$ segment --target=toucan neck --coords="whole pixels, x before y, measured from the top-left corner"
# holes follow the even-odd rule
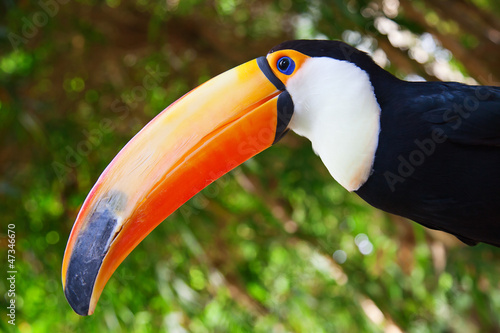
[[[380,109],[368,73],[350,62],[324,57],[312,58],[302,65],[301,71],[296,74],[287,84],[287,89],[291,94],[295,107],[294,114],[290,123],[290,128],[300,135],[304,136],[311,140],[314,149],[330,172],[333,177],[345,188],[350,191],[354,191],[365,183],[371,172],[376,148],[378,143]]]

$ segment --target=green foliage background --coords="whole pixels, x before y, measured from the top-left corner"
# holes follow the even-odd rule
[[[274,45],[286,39],[319,37],[345,40],[376,55],[384,54],[386,68],[400,77],[444,78],[436,66],[444,62],[459,80],[499,85],[500,4],[497,0],[451,1],[366,1],[216,0],[208,1],[88,0],[2,1],[0,13],[0,214],[0,261],[2,269],[0,311],[2,332],[159,332],[498,332],[500,328],[499,249],[485,245],[469,248],[452,238],[374,209],[336,184],[312,150],[308,141],[293,134],[209,186],[153,231],[117,270],[105,288],[94,315],[82,318],[74,313],[65,300],[60,281],[61,264],[66,241],[79,208],[96,179],[123,145],[156,114],[196,85],[240,63],[264,54]],[[16,224],[16,326],[7,323],[7,224]],[[164,74],[157,86],[145,89],[143,80],[152,69]],[[422,58],[419,47],[431,35],[435,48]],[[390,22],[398,28],[390,33],[379,22]],[[408,45],[397,44],[398,30]]]

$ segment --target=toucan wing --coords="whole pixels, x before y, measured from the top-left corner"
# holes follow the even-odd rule
[[[500,174],[497,170],[500,160],[500,87],[480,86],[470,86],[458,83],[428,82],[405,82],[403,88],[390,90],[392,104],[382,110],[394,111],[383,118],[379,146],[385,148],[379,150],[375,163],[373,176],[357,193],[374,206],[384,210],[413,220],[429,228],[442,230],[455,235],[466,244],[473,245],[480,241],[500,246],[495,237],[500,238],[500,232],[495,232],[499,215],[495,203],[499,197]],[[399,177],[391,189],[388,185],[392,179],[386,177],[388,172]],[[423,160],[411,161],[412,156],[422,156]],[[386,188],[384,195],[379,193]]]
[[[441,83],[442,91],[438,99],[440,105],[436,105],[427,112],[424,117],[442,131],[448,140],[455,143],[469,145],[495,146],[500,147],[500,87],[486,86],[468,86],[457,83]]]

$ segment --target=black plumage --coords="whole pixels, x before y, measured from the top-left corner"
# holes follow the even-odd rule
[[[500,87],[486,86],[470,86],[454,82],[409,82],[398,79],[374,63],[367,54],[339,41],[292,41],[277,45],[271,52],[283,49],[293,49],[312,57],[330,57],[351,62],[368,73],[378,103],[381,109],[379,142],[375,157],[372,174],[356,193],[366,201],[379,209],[411,219],[427,227],[445,231],[454,235],[467,244],[472,245],[482,242],[500,246],[500,209],[496,205],[500,205]]]

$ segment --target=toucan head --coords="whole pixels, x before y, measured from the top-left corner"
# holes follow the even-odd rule
[[[314,148],[336,180],[348,190],[357,190],[369,176],[377,143],[379,127],[379,109],[371,79],[379,69],[367,55],[344,43],[336,41],[289,41],[276,46],[264,57],[249,61],[210,80],[188,93],[168,107],[143,128],[118,154],[103,172],[85,200],[71,232],[64,256],[62,271],[62,284],[68,301],[77,314],[92,315],[103,288],[114,271],[125,258],[154,228],[195,194],[230,170],[277,142],[290,129],[310,139]]]

